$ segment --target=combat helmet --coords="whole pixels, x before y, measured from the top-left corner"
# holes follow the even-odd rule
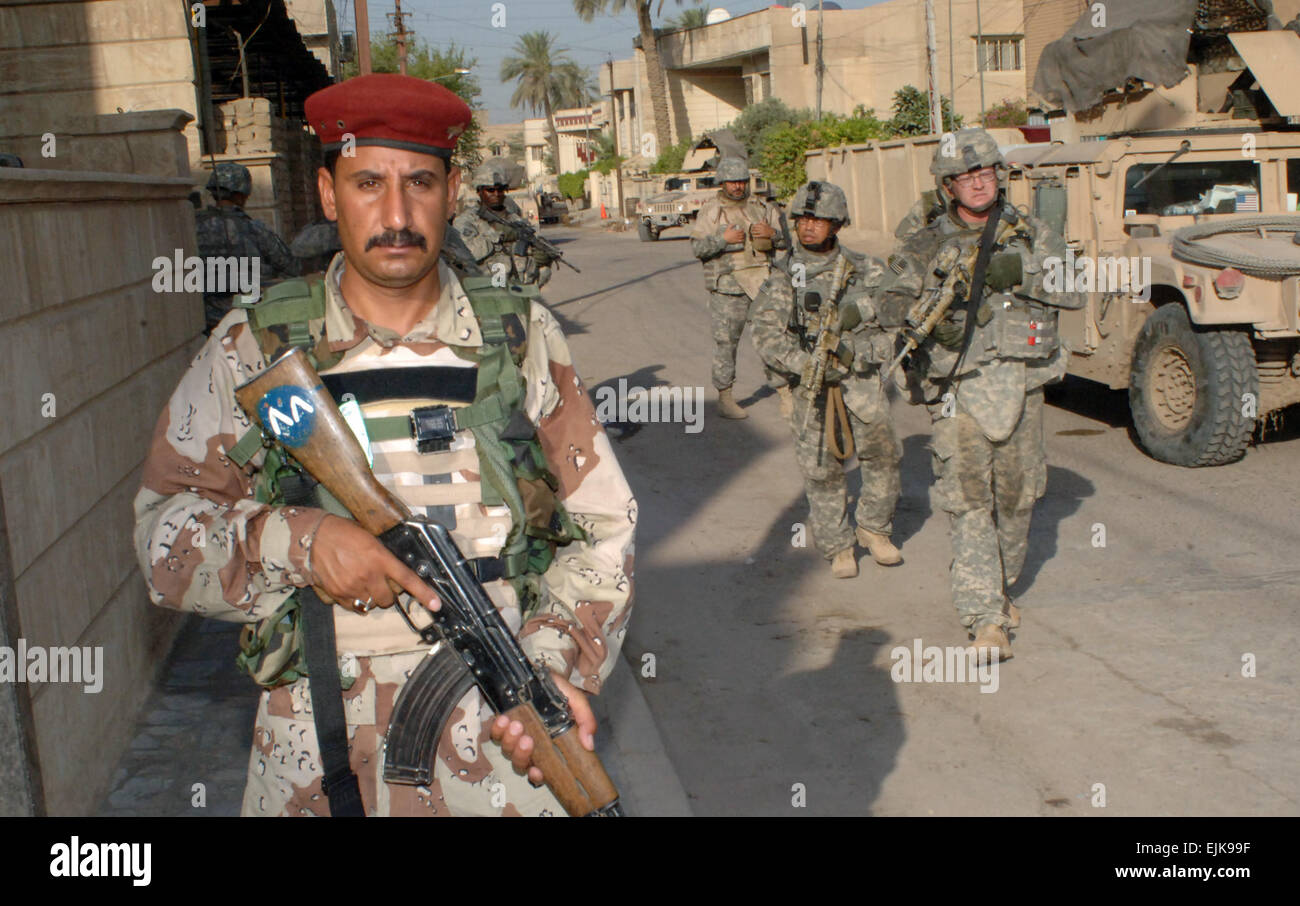
[[[983,128],[964,128],[952,134],[952,145],[946,135],[942,137],[931,164],[930,172],[940,181],[961,175],[972,170],[988,167],[1005,168],[1005,162],[994,139]]]
[[[242,165],[234,162],[222,162],[216,164],[206,185],[207,189],[218,199],[236,194],[251,195],[251,175],[248,169]]]
[[[509,174],[503,163],[497,160],[489,160],[476,167],[472,174],[472,188],[476,189],[495,186],[509,186],[510,182]]]
[[[850,223],[846,194],[837,186],[828,182],[813,180],[800,187],[790,204],[789,213],[791,217],[816,217],[844,226]]]
[[[749,169],[746,161],[739,157],[730,156],[721,158],[716,169],[716,178],[719,183],[731,181],[742,181],[748,183],[750,179]]]

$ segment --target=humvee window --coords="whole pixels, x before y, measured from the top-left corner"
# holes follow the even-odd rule
[[[1174,162],[1162,167],[1140,186],[1139,182],[1158,167],[1159,163],[1141,164],[1130,167],[1125,178],[1125,213],[1150,214],[1165,216],[1214,213],[1236,213],[1239,203],[1242,210],[1259,211],[1259,166],[1250,160],[1215,162]]]
[[[714,177],[710,176],[707,176],[696,179],[696,188],[701,189],[714,188],[717,184]]]
[[[689,180],[684,178],[676,177],[666,179],[664,186],[664,191],[676,191],[688,186]]]

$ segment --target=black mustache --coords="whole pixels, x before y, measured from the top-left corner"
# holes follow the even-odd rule
[[[423,235],[409,229],[404,229],[397,231],[388,230],[376,236],[372,236],[367,242],[365,249],[367,251],[375,247],[394,247],[417,246],[422,250],[427,250],[427,240]]]

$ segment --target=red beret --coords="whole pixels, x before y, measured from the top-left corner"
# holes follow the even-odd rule
[[[305,117],[319,137],[326,152],[342,147],[344,134],[352,134],[356,145],[378,145],[450,157],[460,135],[473,118],[469,106],[457,95],[445,87],[430,81],[398,74],[370,74],[346,80],[313,93],[305,101]]]

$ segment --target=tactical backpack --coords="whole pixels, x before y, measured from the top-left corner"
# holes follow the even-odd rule
[[[540,602],[539,578],[552,563],[557,548],[588,536],[574,523],[557,496],[558,481],[549,470],[533,424],[523,409],[527,387],[520,368],[527,350],[530,295],[518,286],[496,287],[488,277],[467,277],[460,279],[484,341],[480,347],[449,346],[458,357],[477,363],[473,402],[452,410],[455,426],[447,425],[447,438],[461,429],[473,432],[478,457],[483,505],[508,507],[513,522],[499,557],[470,562],[482,582],[501,577],[513,586],[526,619]],[[330,352],[325,336],[326,293],[323,274],[279,282],[258,301],[236,303],[247,310],[249,324],[268,364],[292,347],[302,348],[318,372],[339,363],[343,354]],[[299,595],[296,591],[273,615],[242,630],[237,665],[266,688],[291,683],[309,674],[302,648]],[[226,455],[241,469],[264,447],[267,455],[254,487],[255,500],[275,505],[312,505],[351,519],[346,510],[255,423]],[[413,417],[365,418],[366,433],[373,442],[413,436]]]

